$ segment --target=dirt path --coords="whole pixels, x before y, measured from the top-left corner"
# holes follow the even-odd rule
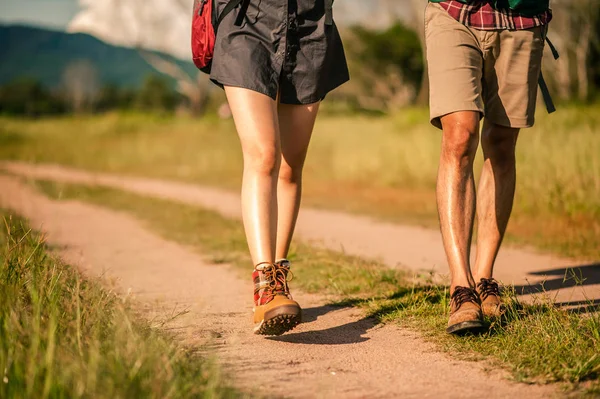
[[[444,275],[448,272],[439,231],[376,221],[371,218],[335,212],[303,208],[297,227],[297,237],[332,249],[363,257],[380,259],[390,267],[403,267],[419,272],[433,272]],[[496,278],[507,284],[514,284],[518,292],[529,293],[536,292],[543,287],[555,301],[570,306],[586,306],[589,300],[600,301],[600,264],[590,264],[527,250],[504,247],[500,252],[496,266]],[[228,217],[240,217],[239,195],[228,191],[182,183],[87,172],[53,165],[35,165],[20,163],[5,163],[0,167],[12,173],[37,179],[41,178],[64,182],[112,187],[144,195],[162,198],[199,206],[216,211]],[[585,285],[576,287],[573,279],[564,280],[567,269],[575,267]]]
[[[251,334],[251,283],[236,277],[236,273],[227,266],[207,264],[200,255],[151,233],[129,215],[78,202],[56,202],[42,196],[14,177],[0,176],[0,206],[14,210],[30,220],[32,227],[46,231],[49,242],[67,262],[76,265],[90,275],[100,276],[114,284],[120,293],[128,293],[140,304],[163,317],[177,309],[188,309],[189,313],[178,319],[177,326],[184,341],[193,345],[206,344],[215,349],[218,358],[240,388],[271,396],[368,398],[387,397],[457,397],[466,398],[547,397],[557,395],[553,387],[518,384],[508,381],[504,372],[487,373],[485,363],[457,361],[444,354],[438,353],[414,333],[402,330],[394,326],[376,326],[357,309],[347,308],[343,309],[327,306],[324,299],[313,295],[296,295],[305,308],[306,322],[291,333],[279,338],[266,339]]]

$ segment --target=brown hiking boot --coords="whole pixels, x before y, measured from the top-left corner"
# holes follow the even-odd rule
[[[449,322],[446,331],[452,334],[460,334],[469,331],[477,330],[483,328],[482,314],[478,294],[473,288],[457,286],[451,296],[451,306]]]
[[[289,291],[288,280],[288,276],[290,273],[290,264],[288,260],[279,261],[274,264],[267,263],[259,264],[255,269],[253,273],[254,287],[254,300],[255,304],[254,313],[254,333],[261,335],[280,335],[292,329],[301,322],[301,309],[297,302],[294,301]]]
[[[490,279],[481,278],[480,282],[477,285],[477,292],[480,298],[483,315],[492,318],[501,317],[505,310],[505,307],[501,300],[499,285],[497,281],[492,278]]]

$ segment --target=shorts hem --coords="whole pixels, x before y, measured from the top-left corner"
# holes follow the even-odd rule
[[[321,101],[325,98],[325,96],[317,97],[316,96],[310,98],[306,100],[301,100],[289,98],[285,98],[281,97],[279,101],[281,104],[292,105],[308,105],[317,103]]]
[[[452,108],[453,109],[448,109],[439,111],[431,112],[430,117],[430,123],[435,127],[441,130],[442,129],[441,118],[444,116],[458,112],[467,111],[480,112],[480,119],[485,116],[484,110],[477,106],[477,104],[470,102],[457,105]]]
[[[500,119],[496,119],[493,115],[486,115],[486,119],[495,124],[504,127],[510,128],[521,129],[530,128],[534,126],[535,120],[527,118],[508,118],[508,120],[505,118]]]
[[[279,101],[281,104],[298,105],[307,105],[317,103],[323,101],[327,94],[349,81],[349,77],[348,77],[333,85],[323,92],[300,100],[300,99],[292,97],[280,96]],[[259,87],[230,81],[211,76],[210,79],[213,83],[223,89],[226,86],[242,88],[257,92],[265,95],[276,101],[277,99],[277,93],[274,94],[263,88],[265,87]]]
[[[277,93],[273,94],[263,88],[261,88],[254,86],[242,84],[221,79],[211,76],[210,79],[212,82],[223,89],[226,86],[241,88],[253,91],[265,95],[269,97],[275,101],[277,100]]]

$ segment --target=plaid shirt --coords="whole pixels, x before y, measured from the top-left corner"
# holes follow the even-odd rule
[[[546,25],[552,20],[552,12],[549,10],[535,17],[524,17],[519,15],[508,9],[496,9],[487,1],[482,0],[481,2],[465,4],[455,0],[448,0],[439,3],[453,18],[469,27],[480,30],[500,30],[504,29],[513,30],[523,30]]]

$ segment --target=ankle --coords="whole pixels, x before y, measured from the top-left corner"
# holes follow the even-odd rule
[[[493,277],[491,273],[480,273],[482,274],[477,273],[475,275],[474,273],[474,278],[475,284],[477,284],[483,279],[489,280],[494,278]]]
[[[259,271],[270,266],[274,265],[274,263],[272,262],[260,262],[255,265],[254,268],[255,271],[259,270]]]
[[[474,288],[476,284],[476,283],[472,278],[471,276],[455,276],[451,277],[450,289],[450,293],[453,293],[456,287],[461,287]]]
[[[462,287],[474,289],[474,285],[470,284],[467,280],[466,282],[456,282],[451,283],[450,288],[450,294],[452,295],[456,289],[458,287]]]

